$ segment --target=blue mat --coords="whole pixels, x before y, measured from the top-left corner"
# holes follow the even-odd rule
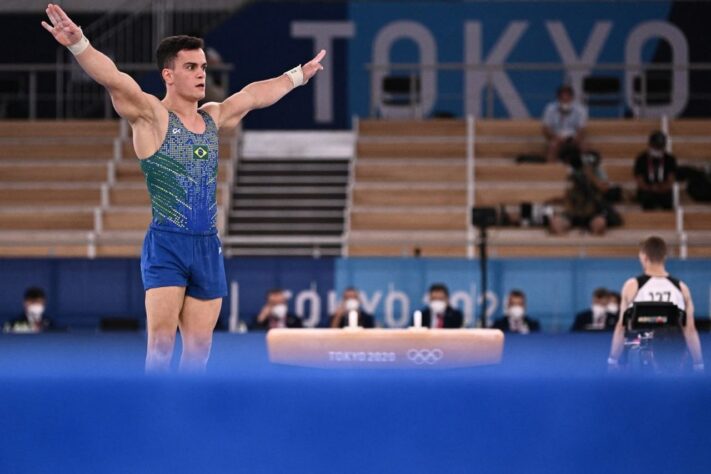
[[[10,337],[0,337],[0,473],[86,472],[101,473],[264,472],[330,473],[397,472],[567,473],[632,472],[674,473],[711,472],[711,460],[705,451],[711,431],[711,416],[706,408],[711,394],[711,377],[609,377],[604,371],[610,336],[597,335],[508,337],[503,364],[493,367],[436,371],[319,370],[269,365],[263,335],[217,334],[208,375],[201,377],[143,377],[144,335],[106,335],[89,333]]]

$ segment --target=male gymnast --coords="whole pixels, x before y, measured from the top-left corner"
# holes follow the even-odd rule
[[[223,257],[216,225],[217,215],[218,131],[236,126],[249,111],[272,105],[296,87],[303,85],[323,68],[320,63],[326,53],[324,49],[312,60],[277,77],[252,83],[220,103],[210,102],[198,107],[198,102],[205,97],[206,59],[201,39],[188,36],[174,36],[163,39],[157,50],[157,64],[166,87],[165,97],[161,100],[144,92],[130,76],[119,71],[111,59],[92,47],[82,31],[57,4],[49,4],[46,11],[51,24],[43,21],[42,26],[53,35],[56,41],[69,49],[85,72],[109,92],[115,111],[132,126],[134,149],[144,173],[152,205],[152,220],[144,241],[141,260],[147,318],[147,352],[145,366],[147,372],[160,372],[169,370],[178,328],[184,345],[179,365],[182,371],[204,371],[209,357],[213,333],[227,288]]]
[[[671,276],[665,268],[665,261],[667,253],[667,247],[665,242],[661,237],[651,236],[643,241],[639,253],[639,260],[644,273],[634,278],[628,279],[623,286],[621,293],[620,313],[614,330],[608,363],[610,368],[615,369],[619,367],[619,361],[624,349],[625,331],[623,321],[625,311],[636,302],[670,302],[686,313],[686,323],[683,328],[683,333],[688,350],[692,358],[694,371],[704,371],[704,364],[699,336],[695,326],[694,315],[694,308],[690,290],[685,283]]]

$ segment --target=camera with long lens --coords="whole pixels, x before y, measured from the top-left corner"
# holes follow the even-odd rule
[[[582,169],[584,165],[594,168],[598,166],[600,162],[600,156],[597,152],[593,151],[588,151],[582,152],[579,151],[575,152],[571,152],[568,156],[568,160],[567,161],[573,169],[577,171]]]

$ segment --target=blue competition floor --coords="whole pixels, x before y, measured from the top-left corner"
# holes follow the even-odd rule
[[[711,375],[666,377],[608,376],[605,367],[610,335],[575,335],[508,337],[503,364],[492,367],[438,371],[323,370],[276,366],[268,363],[263,334],[216,334],[208,375],[201,377],[145,377],[142,373],[145,339],[143,334],[67,334],[0,337],[0,473],[86,472],[117,473],[247,472],[344,473],[383,472],[579,473],[620,472],[687,473],[711,472],[708,450],[711,428]],[[702,345],[711,352],[711,338],[703,336]]]

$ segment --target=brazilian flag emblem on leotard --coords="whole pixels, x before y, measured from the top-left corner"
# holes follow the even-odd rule
[[[208,146],[204,145],[193,145],[193,157],[197,159],[207,159],[209,154]]]

